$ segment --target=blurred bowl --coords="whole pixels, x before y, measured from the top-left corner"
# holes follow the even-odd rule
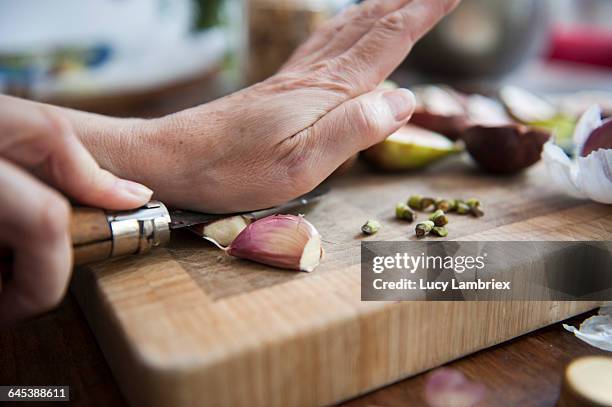
[[[463,0],[456,10],[447,17],[416,45],[407,61],[413,67],[426,74],[458,79],[477,77],[499,77],[513,70],[522,62],[542,50],[549,32],[548,5],[546,0]]]

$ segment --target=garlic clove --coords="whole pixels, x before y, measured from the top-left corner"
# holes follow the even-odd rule
[[[228,254],[237,257],[280,268],[310,272],[314,270],[318,265],[322,256],[321,237],[319,233],[313,225],[301,216],[287,215],[274,215],[256,221],[247,226],[234,240],[227,250]]]
[[[240,233],[251,223],[251,219],[242,215],[234,216],[222,219],[206,224],[193,226],[190,229],[199,235],[221,247],[228,247]]]
[[[381,170],[392,171],[410,170],[422,168],[452,154],[457,153],[459,150],[456,145],[447,138],[441,135],[419,127],[411,125],[406,125],[390,136],[384,141],[372,147],[364,152],[364,158],[370,163]]]

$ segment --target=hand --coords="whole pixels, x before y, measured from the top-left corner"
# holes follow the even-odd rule
[[[68,121],[55,111],[43,105],[0,95],[0,220],[0,326],[4,325],[49,309],[59,302],[65,292],[71,268],[70,207],[67,200],[55,188],[81,203],[109,209],[128,209],[140,206],[148,201],[152,193],[147,187],[121,179],[100,168],[75,135]],[[9,257],[13,260],[9,263],[5,260]]]
[[[354,6],[330,21],[301,47],[279,73],[265,81],[213,102],[156,120],[129,124],[131,137],[123,130],[118,142],[107,141],[117,137],[110,134],[101,142],[99,136],[85,136],[83,140],[103,166],[115,173],[153,187],[157,198],[173,206],[212,212],[231,212],[269,207],[296,197],[314,188],[352,155],[384,139],[408,121],[414,107],[413,95],[407,90],[383,91],[374,89],[402,62],[416,41],[457,4],[458,0],[369,0],[358,6]]]

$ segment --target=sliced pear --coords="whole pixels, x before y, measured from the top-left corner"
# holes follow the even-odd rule
[[[364,152],[364,158],[379,169],[390,171],[396,171],[418,169],[433,163],[443,158],[459,151],[455,143],[441,135],[419,127],[411,125],[406,125],[390,136],[384,141],[372,147]]]

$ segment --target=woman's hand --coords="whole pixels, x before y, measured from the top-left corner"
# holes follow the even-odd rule
[[[124,177],[136,180],[153,188],[158,199],[174,206],[211,212],[231,212],[269,207],[296,197],[314,188],[352,155],[384,139],[403,125],[411,116],[414,106],[413,95],[407,90],[382,91],[375,88],[402,62],[416,41],[457,4],[458,0],[369,0],[332,19],[297,51],[279,73],[265,81],[213,102],[149,122],[124,122],[123,130],[102,139],[93,132],[83,132],[83,140],[104,167]]]
[[[18,99],[0,95],[0,326],[49,309],[59,302],[65,292],[71,269],[72,249],[69,232],[70,222],[70,206],[63,194],[81,203],[109,209],[127,209],[140,206],[148,201],[152,193],[148,188],[132,182],[120,179],[101,169],[75,135],[68,121],[52,108]]]

